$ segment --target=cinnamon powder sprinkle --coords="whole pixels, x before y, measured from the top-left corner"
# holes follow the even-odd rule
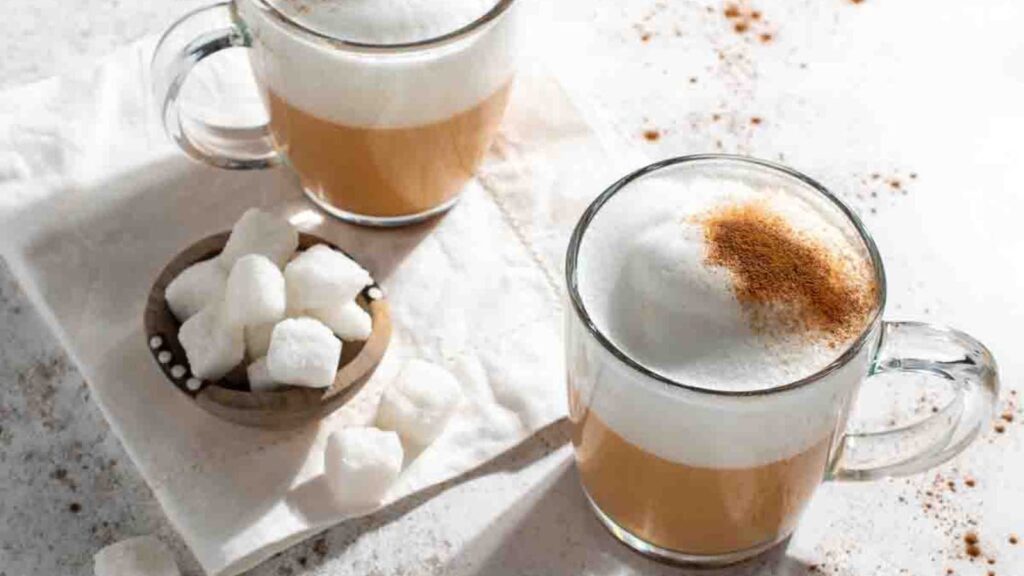
[[[644,131],[643,134],[644,139],[651,142],[659,140],[661,135],[658,130],[649,129]]]
[[[829,344],[835,346],[858,333],[877,301],[877,289],[873,282],[852,270],[850,264],[830,250],[793,229],[783,218],[759,202],[721,207],[711,212],[704,220],[705,239],[708,247],[706,264],[728,268],[733,280],[733,289],[738,300],[750,314],[755,330],[809,331],[824,335]]]

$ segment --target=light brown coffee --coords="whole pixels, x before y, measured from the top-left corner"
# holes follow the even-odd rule
[[[823,438],[805,451],[781,460],[749,468],[702,468],[665,460],[630,443],[605,424],[591,409],[573,417],[573,439],[578,469],[585,489],[596,505],[619,525],[641,539],[665,549],[697,555],[712,555],[738,551],[773,542],[794,528],[802,511],[822,479],[826,466],[831,437]]]
[[[418,214],[444,204],[456,195],[476,170],[493,138],[507,103],[510,84],[506,84],[477,105],[442,121],[413,127],[393,128],[371,128],[346,126],[317,117],[292,105],[271,90],[267,91],[271,131],[276,144],[284,153],[299,176],[303,187],[324,202],[347,212],[376,217],[396,217]]]

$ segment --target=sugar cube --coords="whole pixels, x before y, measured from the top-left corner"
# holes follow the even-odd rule
[[[223,376],[243,360],[245,348],[242,328],[231,325],[227,320],[222,300],[209,305],[186,321],[179,330],[178,338],[185,351],[193,374],[199,378],[215,380]]]
[[[462,397],[461,389],[456,379],[446,369],[426,361],[414,359],[404,365],[396,378],[384,392],[378,409],[377,425],[383,429],[396,431],[406,441],[413,445],[424,446],[430,443],[442,432]]]
[[[298,232],[285,220],[255,208],[246,211],[235,224],[220,257],[221,263],[225,270],[230,270],[238,259],[249,254],[261,254],[282,268],[298,247]]]
[[[186,268],[173,279],[167,286],[165,290],[165,297],[171,311],[179,322],[183,322],[197,313],[209,304],[221,298],[225,290],[227,275],[219,263],[218,258],[201,261]]]
[[[170,551],[163,543],[151,536],[141,536],[127,539],[107,546],[94,555],[94,576],[180,576],[180,572]]]
[[[252,326],[280,320],[285,317],[286,303],[285,281],[280,269],[264,255],[251,254],[242,257],[237,260],[228,277],[225,294],[225,301],[229,322],[237,326]]]
[[[287,284],[289,304],[294,308],[308,310],[332,305],[353,300],[362,288],[372,283],[370,275],[358,264],[342,253],[324,245],[315,245],[296,256],[285,268],[285,276]]]
[[[309,311],[310,316],[319,319],[326,325],[340,338],[347,341],[362,341],[368,339],[372,331],[372,317],[355,300],[347,301],[320,308],[313,309]]]
[[[327,440],[324,458],[325,475],[336,498],[342,504],[355,507],[375,505],[380,502],[401,471],[404,455],[399,436],[395,433],[373,428],[350,427],[332,433]]]
[[[262,357],[266,355],[269,348],[272,332],[276,322],[268,323],[246,327],[244,334],[245,338],[246,354],[248,358],[253,359]]]
[[[321,322],[312,318],[302,317],[280,321],[273,329],[267,357],[267,365],[274,381],[284,384],[320,388],[331,386],[336,376],[342,347],[342,342]]]
[[[254,392],[263,392],[277,390],[282,387],[274,381],[270,374],[265,357],[262,357],[247,365],[247,376],[250,389]]]

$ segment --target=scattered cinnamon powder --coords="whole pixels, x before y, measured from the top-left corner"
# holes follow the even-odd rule
[[[756,202],[722,207],[711,212],[704,221],[705,239],[708,245],[707,264],[728,268],[733,278],[736,297],[751,315],[753,327],[759,330],[783,329],[789,331],[805,330],[824,335],[830,345],[836,345],[859,332],[877,300],[876,287],[872,281],[852,272],[849,264],[827,248],[796,231],[780,216],[761,203]]]
[[[972,558],[979,557],[982,552],[979,543],[979,539],[976,533],[972,531],[965,533],[963,538],[966,548],[966,554]]]
[[[1018,538],[1015,534],[1011,534],[1008,539],[1009,543],[1015,546],[1018,542]]]
[[[1005,412],[1000,416],[1004,421],[1009,422],[1013,422],[1014,418],[1014,415],[1010,412]]]
[[[966,478],[964,482],[966,486],[971,487],[975,487],[976,483],[974,479],[972,478]]]
[[[659,140],[661,135],[660,131],[652,129],[648,129],[643,132],[643,136],[645,140],[653,142]]]
[[[759,32],[757,36],[763,43],[770,42],[774,37],[766,28],[762,12],[758,10],[751,9],[743,3],[727,3],[722,12],[725,17],[730,23],[735,32],[742,35],[751,30]]]
[[[1002,424],[996,424],[994,427],[995,432],[999,433],[1001,434],[1005,432],[1005,426]]]
[[[750,118],[750,123],[753,125],[760,125],[762,122],[762,118],[757,116],[755,116]]]

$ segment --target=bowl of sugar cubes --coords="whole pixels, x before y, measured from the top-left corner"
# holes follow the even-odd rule
[[[203,238],[179,254],[162,271],[150,292],[143,320],[149,349],[167,379],[203,409],[219,417],[241,425],[274,429],[293,428],[320,419],[345,404],[368,380],[384,356],[391,334],[390,312],[382,291],[365,269],[342,250],[321,238],[296,231],[287,221],[258,209],[249,209],[229,231]]]

